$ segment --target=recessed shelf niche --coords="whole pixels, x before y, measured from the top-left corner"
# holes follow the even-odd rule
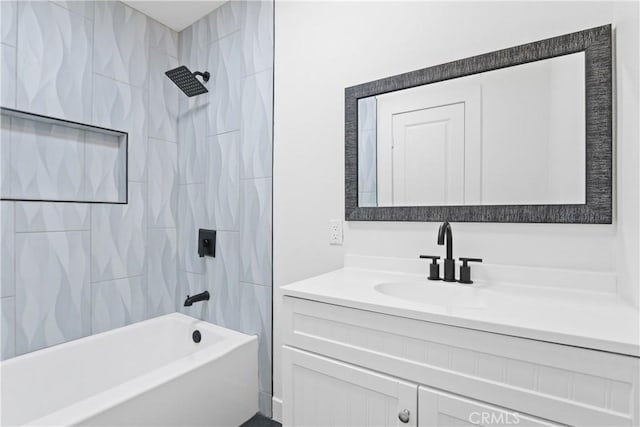
[[[1,114],[0,195],[3,200],[127,204],[128,133],[2,107]]]

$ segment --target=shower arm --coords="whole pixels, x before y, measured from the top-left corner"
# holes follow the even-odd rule
[[[192,73],[195,76],[200,76],[202,77],[204,82],[208,82],[208,81],[210,77],[210,73],[208,71],[202,72],[196,71]]]

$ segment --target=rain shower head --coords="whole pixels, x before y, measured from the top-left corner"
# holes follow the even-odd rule
[[[165,74],[189,97],[209,92],[207,89],[195,76],[202,76],[204,82],[208,82],[210,75],[208,71],[203,73],[197,71],[193,73],[184,65],[168,71]]]

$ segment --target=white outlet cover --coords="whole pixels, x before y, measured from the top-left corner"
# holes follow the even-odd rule
[[[343,245],[343,221],[338,219],[334,219],[329,221],[329,243],[332,245]]]

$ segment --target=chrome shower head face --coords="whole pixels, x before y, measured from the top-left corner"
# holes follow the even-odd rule
[[[203,94],[208,92],[207,88],[198,80],[196,76],[199,75],[203,77],[204,82],[208,81],[210,76],[208,72],[200,73],[202,72],[196,72],[192,73],[187,67],[183,65],[164,73],[189,97],[192,97],[198,95]]]

